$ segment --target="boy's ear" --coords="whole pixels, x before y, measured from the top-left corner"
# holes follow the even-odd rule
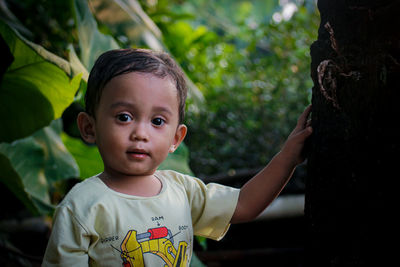
[[[81,112],[78,114],[77,121],[78,126],[81,136],[85,142],[90,143],[95,143],[96,139],[94,118],[85,112]]]
[[[175,134],[174,141],[171,145],[170,150],[169,148],[169,153],[173,153],[178,147],[182,141],[183,141],[185,137],[187,132],[187,128],[186,125],[182,124],[180,124],[177,129]]]

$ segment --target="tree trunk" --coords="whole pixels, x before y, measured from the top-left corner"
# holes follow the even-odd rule
[[[399,225],[394,224],[398,209],[391,200],[398,188],[394,186],[399,177],[397,169],[400,147],[398,126],[400,111],[399,100],[400,78],[400,1],[394,0],[379,1],[319,0],[318,5],[321,17],[318,39],[311,47],[311,75],[314,83],[312,102],[312,123],[314,131],[309,145],[308,166],[308,178],[306,184],[306,198],[305,211],[309,238],[306,245],[306,266],[396,266],[395,260],[391,265],[387,265],[394,256],[392,247],[397,246],[398,240],[393,238]]]

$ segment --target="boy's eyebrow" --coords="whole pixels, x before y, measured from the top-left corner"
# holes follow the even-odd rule
[[[159,112],[164,112],[170,114],[168,115],[173,115],[173,113],[170,109],[166,107],[161,106],[159,107],[154,108],[154,111]]]
[[[134,105],[130,103],[123,101],[117,101],[119,102],[112,103],[110,106],[111,109],[122,106],[125,107],[131,108],[135,106]]]
[[[117,107],[120,107],[135,108],[135,105],[131,103],[123,101],[117,101],[119,102],[112,103],[110,106],[111,109],[113,109]],[[168,108],[163,106],[159,106],[154,108],[154,111],[159,112],[164,112],[170,114],[168,115],[173,115],[173,112]]]

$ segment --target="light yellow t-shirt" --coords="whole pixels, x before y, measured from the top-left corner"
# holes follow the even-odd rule
[[[172,171],[158,171],[154,174],[162,183],[162,191],[155,197],[141,197],[128,195],[116,192],[109,188],[96,176],[89,178],[75,186],[67,195],[57,208],[55,215],[53,228],[43,261],[43,266],[152,266],[189,266],[193,248],[193,234],[217,240],[222,239],[229,227],[229,223],[236,207],[239,194],[239,189],[229,187],[213,183],[206,185],[198,179]]]

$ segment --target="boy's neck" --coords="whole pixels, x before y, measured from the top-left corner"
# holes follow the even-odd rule
[[[98,176],[104,182],[106,186],[115,191],[121,193],[129,195],[144,197],[150,197],[158,195],[161,191],[162,187],[163,186],[161,182],[154,174],[150,175],[140,176],[119,176],[117,177],[109,175],[105,171]]]

